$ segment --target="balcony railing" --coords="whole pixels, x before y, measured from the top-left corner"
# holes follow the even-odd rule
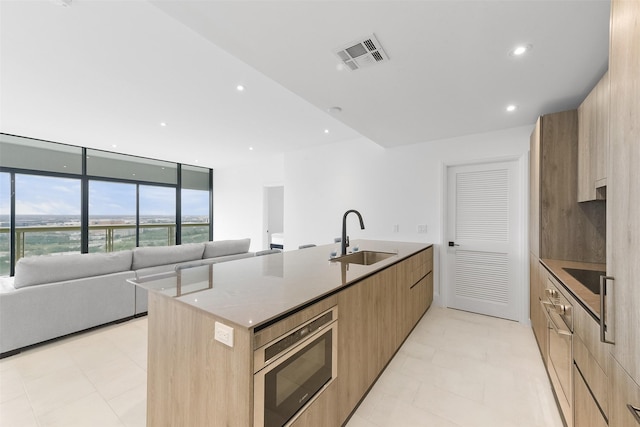
[[[119,240],[126,240],[122,237],[135,238],[136,224],[95,224],[89,226],[90,253],[92,248],[102,252],[113,252]],[[78,225],[67,226],[62,225],[60,226],[40,226],[16,227],[16,262],[25,255],[25,248],[29,252],[27,245],[32,248],[46,243],[28,243],[28,236],[37,233],[63,233],[69,236],[78,237],[76,245],[70,238],[68,244],[60,243],[58,245],[68,246],[68,250],[61,252],[80,252],[74,248],[79,248],[79,236],[82,228]],[[138,226],[141,231],[140,242],[142,247],[145,242],[142,235],[145,230],[149,231],[153,229],[166,229],[158,236],[153,236],[151,241],[155,246],[175,245],[176,223],[146,223]],[[185,240],[185,230],[200,227],[209,227],[209,223],[182,223],[183,241]],[[0,227],[0,239],[8,241],[8,237],[11,228],[6,227]],[[128,237],[122,232],[131,231]],[[57,253],[62,251],[56,250],[48,253]],[[134,247],[135,243],[128,245]],[[208,240],[208,230],[206,240]]]

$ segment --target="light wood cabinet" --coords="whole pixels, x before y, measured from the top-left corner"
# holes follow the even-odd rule
[[[574,334],[573,339],[573,346],[574,362],[580,375],[574,375],[574,387],[577,389],[574,395],[576,400],[575,407],[576,427],[582,426],[577,421],[580,408],[578,402],[577,390],[579,380],[583,382],[589,393],[592,400],[603,417],[608,417],[609,409],[609,379],[605,371],[606,367],[603,369],[578,334]],[[608,358],[604,360],[608,363]]]
[[[577,427],[607,427],[607,422],[600,410],[581,374],[579,369],[574,364],[574,406],[574,425]]]
[[[432,278],[433,250],[428,248],[338,293],[338,305],[340,312],[338,335],[338,425],[344,422],[363,397],[413,328],[425,312],[433,299],[433,282]]]
[[[397,331],[398,347],[402,343],[430,305],[433,299],[433,273],[429,277],[428,273],[432,273],[433,259],[433,248],[431,247],[426,250],[419,253],[398,264],[397,275],[397,307],[398,319],[396,320],[397,326]]]
[[[596,199],[595,179],[596,173],[596,140],[597,136],[596,121],[596,111],[597,97],[595,86],[578,108],[578,190],[578,202],[582,202]]]
[[[598,83],[596,87],[596,147],[595,155],[596,159],[595,164],[595,177],[596,199],[601,199],[606,198],[606,192],[600,192],[599,190],[607,186],[608,163],[609,139],[610,92],[610,86],[608,70]]]
[[[343,423],[371,385],[377,374],[375,370],[378,364],[374,357],[378,343],[377,337],[378,329],[376,307],[376,290],[374,285],[375,276],[372,278],[366,279],[338,293],[338,305],[340,312],[338,332],[338,393],[340,397],[338,405],[339,423]]]
[[[577,200],[580,202],[605,199],[607,195],[603,188],[606,186],[608,151],[609,140],[608,136],[609,118],[609,79],[607,71],[578,108],[578,175]]]
[[[248,426],[252,424],[253,410],[253,381],[251,335],[249,330],[242,328],[234,328],[234,347],[229,347],[214,340],[213,332],[217,318],[195,308],[154,292],[149,292],[147,394],[147,425],[155,427],[168,426]]]
[[[636,0],[613,0],[611,7],[611,39],[609,69],[611,100],[609,162],[607,184],[607,274],[615,278],[610,283],[610,294],[606,297],[613,298],[613,317],[615,345],[611,346],[611,353],[633,382],[640,383],[640,155],[640,2]],[[614,380],[614,395],[618,386]]]
[[[548,330],[546,324],[546,319],[541,306],[540,301],[544,288],[542,284],[543,282],[542,278],[546,276],[546,271],[540,263],[538,258],[534,255],[530,253],[530,317],[532,326],[537,343],[545,364],[547,363],[545,356],[547,352],[547,338]]]
[[[614,427],[638,427],[640,423],[640,393],[640,387],[627,373],[623,368],[615,359],[611,359],[611,364],[610,368],[611,376],[610,380],[611,388],[611,405],[609,419],[609,426]],[[638,410],[637,416],[634,416],[633,407]]]
[[[578,117],[576,109],[563,112],[545,115],[539,118],[530,142],[530,160],[532,168],[538,168],[530,170],[531,189],[530,200],[530,251],[539,258],[597,263],[605,263],[605,209],[604,202],[585,204],[577,204],[578,146]]]

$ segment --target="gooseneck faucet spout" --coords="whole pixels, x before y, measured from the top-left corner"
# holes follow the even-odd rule
[[[341,255],[346,255],[347,248],[349,245],[349,238],[346,231],[346,220],[349,213],[354,213],[358,216],[360,224],[361,229],[365,229],[365,228],[361,214],[356,210],[351,209],[345,212],[343,219],[342,225],[341,246]]]

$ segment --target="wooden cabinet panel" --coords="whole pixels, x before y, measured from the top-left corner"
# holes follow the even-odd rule
[[[406,337],[431,303],[433,297],[432,247],[369,277],[338,293],[338,306],[340,311],[338,341],[338,424],[343,423],[393,356]]]
[[[578,369],[574,365],[574,425],[577,427],[607,427],[607,422],[601,413],[586,384]]]
[[[397,318],[397,288],[396,283],[397,267],[393,266],[379,273],[374,276],[375,280],[370,286],[376,286],[376,300],[377,346],[374,350],[376,353],[375,374],[374,379],[392,358],[398,347],[397,329],[392,326]]]
[[[615,361],[615,359],[611,359],[611,363],[610,370],[611,374],[610,378],[611,390],[611,404],[609,416],[609,427],[636,427],[640,426],[640,422],[633,414],[627,405],[631,405],[636,408],[640,408],[640,387],[625,371],[622,366]]]
[[[598,83],[596,87],[596,114],[595,163],[595,185],[596,189],[606,185],[609,144],[609,125],[610,103],[609,75],[607,71]],[[603,198],[601,193],[597,193],[595,198],[599,199]]]
[[[607,375],[601,366],[597,362],[584,343],[577,334],[574,334],[573,341],[573,348],[575,364],[580,372],[582,379],[587,386],[592,395],[592,399],[596,402],[599,407],[599,411],[607,418],[609,411],[609,380]],[[574,381],[577,381],[577,375],[574,375]],[[575,426],[581,426],[577,422]],[[578,410],[576,405],[576,415]]]
[[[546,324],[546,319],[540,304],[540,300],[543,290],[543,276],[546,281],[546,270],[539,262],[538,258],[530,253],[530,317],[535,337],[545,365],[546,365],[547,339],[548,330]]]
[[[578,160],[577,149],[577,110],[563,112],[542,116],[541,135],[540,196],[540,258],[600,263],[604,263],[606,242],[604,233],[605,227],[605,215],[604,202],[577,204],[577,164]]]
[[[640,287],[640,170],[640,128],[639,124],[640,110],[640,1],[613,0],[612,4],[610,61],[609,70],[611,97],[609,163],[607,183],[607,274],[616,278],[610,284],[613,299],[614,331],[615,344],[611,348],[612,354],[636,383],[640,383]]]
[[[606,199],[606,193],[597,189],[606,185],[609,136],[609,77],[607,71],[578,108],[578,177],[577,198],[578,202]]]
[[[310,406],[303,412],[296,419],[289,427],[334,427],[339,425],[337,405],[338,403],[338,389],[337,382],[334,381],[322,392],[316,400],[312,402]]]
[[[149,291],[148,338],[147,425],[156,427],[163,426],[226,426],[233,425],[250,426],[253,414],[253,386],[252,353],[250,332],[243,328],[234,328],[234,347],[229,347],[213,339],[215,318],[185,304],[176,303],[172,298]]]
[[[578,202],[590,201],[596,199],[595,181],[596,179],[596,165],[597,111],[596,107],[597,101],[597,86],[587,96],[578,109],[578,183],[577,181]]]
[[[375,293],[375,286],[371,286],[374,279],[369,278],[350,287],[338,294],[339,319],[338,334],[338,393],[340,397],[338,405],[339,422],[343,423],[358,403],[376,377],[375,369],[378,364],[374,356],[378,342],[377,331]]]

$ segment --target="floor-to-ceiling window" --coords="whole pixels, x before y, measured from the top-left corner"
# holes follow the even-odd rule
[[[187,166],[182,166],[181,171],[181,185],[182,189],[181,194],[181,231],[182,243],[189,243],[202,242],[210,240],[210,221],[211,205],[210,190],[211,182],[209,169],[199,167]]]
[[[175,244],[176,236],[176,189],[173,187],[163,187],[159,186],[139,185],[139,246],[165,246]]]
[[[0,276],[4,276],[9,275],[11,263],[10,232],[11,220],[10,212],[11,206],[11,176],[9,173],[1,172],[0,175]]]
[[[109,252],[143,246],[164,246],[184,242],[204,242],[212,239],[212,170],[204,168],[79,147],[4,134],[0,134],[0,275],[13,274],[15,264],[21,257],[34,255],[91,252]]]
[[[48,254],[81,253],[81,231],[80,227],[81,209],[81,179],[22,174],[15,174],[15,216],[16,248],[17,258],[28,256]]]
[[[119,250],[132,249],[136,247],[137,222],[136,215],[136,199],[137,185],[132,183],[125,183],[109,181],[89,180],[89,252],[110,252]]]

